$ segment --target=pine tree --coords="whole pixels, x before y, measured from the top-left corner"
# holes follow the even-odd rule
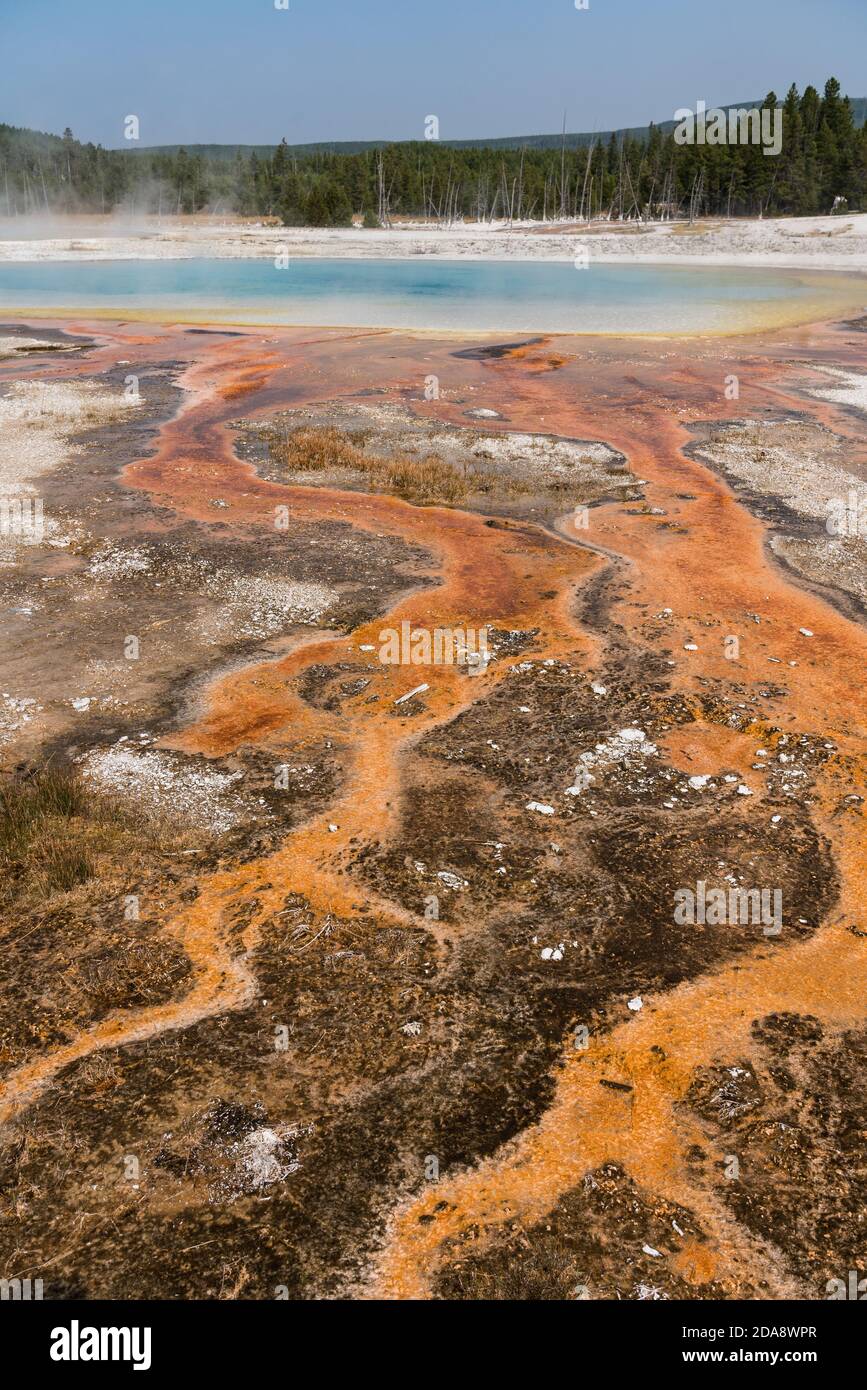
[[[320,184],[315,184],[306,201],[306,224],[315,227],[323,227],[331,225],[332,219],[331,210]]]

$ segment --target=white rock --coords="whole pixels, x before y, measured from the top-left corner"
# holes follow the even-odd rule
[[[415,688],[393,701],[395,705],[400,705],[410,699],[414,696],[425,692],[429,689],[429,685],[424,683]]]
[[[580,796],[596,780],[594,776],[588,772],[583,767],[576,770],[576,779],[574,783],[565,789],[565,794],[574,797]]]
[[[628,1001],[627,1006],[631,1011],[636,1012],[640,1011],[643,1006],[643,999],[639,996],[637,996],[629,1001]]]
[[[448,871],[439,871],[437,876],[446,886],[454,890],[458,891],[468,886],[466,881],[461,879],[456,875]]]
[[[526,804],[526,809],[532,811],[545,815],[551,815],[555,814],[555,808],[551,806],[535,801],[532,801]]]
[[[230,1152],[252,1188],[260,1189],[284,1179],[300,1167],[300,1163],[283,1155],[285,1126],[278,1131],[264,1127],[250,1133],[231,1147]]]

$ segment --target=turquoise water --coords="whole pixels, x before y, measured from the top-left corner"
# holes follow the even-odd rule
[[[0,311],[24,308],[111,311],[177,320],[306,325],[390,326],[453,331],[530,331],[624,333],[679,333],[733,331],[758,325],[803,321],[820,316],[820,310],[867,303],[867,282],[829,276],[765,269],[594,264],[580,269],[569,263],[447,261],[439,259],[394,260],[296,259],[279,270],[272,259],[0,263]]]

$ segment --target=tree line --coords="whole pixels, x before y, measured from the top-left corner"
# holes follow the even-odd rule
[[[69,212],[191,213],[203,210],[280,218],[287,225],[342,226],[360,215],[368,226],[388,225],[396,217],[421,217],[449,223],[459,220],[657,220],[680,216],[812,214],[867,208],[867,122],[859,126],[837,80],[830,78],[821,94],[811,85],[801,94],[793,84],[782,103],[782,150],[769,157],[758,144],[678,144],[671,125],[650,125],[644,137],[620,132],[570,148],[564,135],[560,148],[468,146],[426,141],[393,143],[354,153],[293,151],[283,139],[270,155],[238,152],[232,160],[186,150],[133,152],[80,143],[68,128],[60,137],[0,124],[0,216]],[[781,104],[772,91],[761,105],[770,112]]]

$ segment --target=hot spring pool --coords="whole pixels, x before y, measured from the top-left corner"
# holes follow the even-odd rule
[[[407,259],[292,259],[286,267],[269,258],[26,262],[0,262],[0,310],[81,311],[183,321],[286,325],[385,326],[451,332],[505,331],[622,334],[669,334],[724,333],[803,322],[858,310],[867,304],[867,280],[860,277],[774,269],[596,264],[581,269],[570,263]]]

